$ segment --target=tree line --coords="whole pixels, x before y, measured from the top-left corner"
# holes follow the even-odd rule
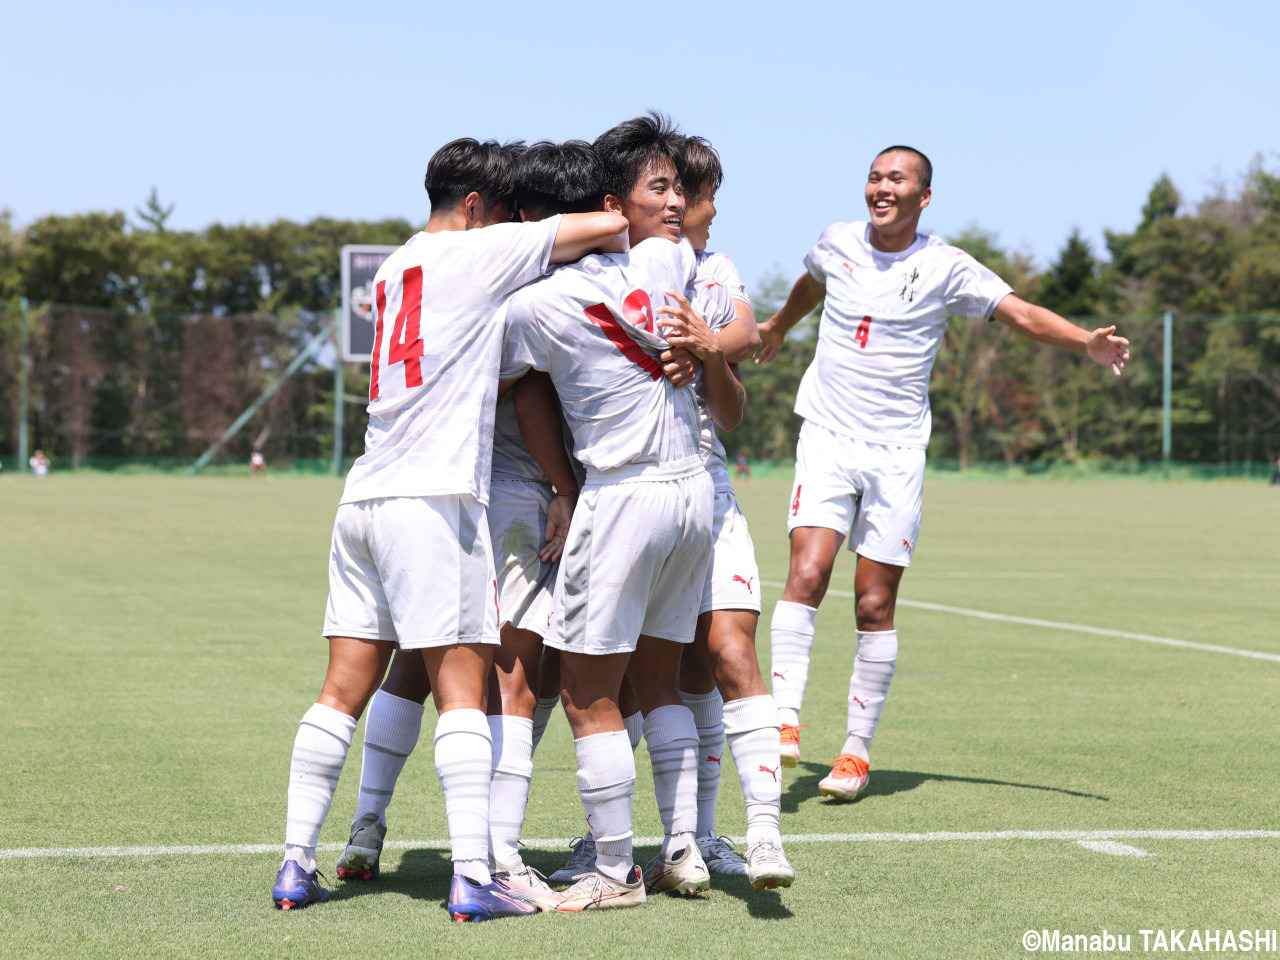
[[[1000,274],[1020,295],[1089,326],[1115,322],[1132,342],[1134,364],[1117,381],[1077,356],[1029,342],[1002,325],[952,319],[930,384],[934,423],[931,457],[966,465],[980,461],[1029,462],[1093,459],[1149,461],[1160,458],[1162,313],[1174,312],[1173,458],[1184,461],[1273,460],[1280,452],[1280,176],[1258,159],[1239,180],[1196,202],[1186,202],[1167,175],[1155,181],[1132,231],[1107,233],[1102,254],[1075,230],[1043,271],[1025,254],[1004,249],[995,233],[975,225],[948,239]],[[329,320],[340,299],[339,252],[344,243],[400,244],[418,228],[406,220],[278,222],[262,225],[212,225],[198,232],[169,229],[171,211],[154,192],[137,210],[43,217],[19,229],[0,211],[0,452],[16,448],[24,321],[18,298],[27,298],[25,355],[28,359],[30,445],[77,464],[97,458],[192,458],[216,438]],[[256,441],[273,457],[326,458],[331,455],[333,388],[330,353],[307,365],[270,402],[225,454],[242,458]],[[817,316],[793,330],[788,348],[772,365],[743,365],[749,403],[743,424],[725,442],[755,458],[790,458],[800,421],[791,411],[797,386],[816,346]],[[753,292],[758,317],[766,318],[783,299],[794,276],[766,277]],[[344,455],[357,456],[362,444],[363,406],[348,404]],[[355,402],[367,388],[367,368],[350,366],[346,392]]]

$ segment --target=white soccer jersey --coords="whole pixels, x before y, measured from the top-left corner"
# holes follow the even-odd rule
[[[665,302],[665,290],[685,290],[695,273],[695,258],[689,245],[655,237],[639,244],[628,254],[597,254],[554,271],[550,276],[517,292],[507,303],[501,378],[514,379],[535,368],[550,373],[574,439],[574,456],[589,468],[604,472],[624,465],[669,463],[698,455],[698,415],[695,391],[675,388],[664,376],[656,355],[666,348],[654,310]]]
[[[498,403],[494,425],[493,442],[492,473],[494,477],[549,483],[549,479],[528,450],[521,435],[513,401],[513,393],[509,391]]]
[[[712,330],[719,331],[736,319],[735,299],[750,304],[734,266],[725,254],[700,251],[697,255],[698,270],[687,292],[692,305],[704,318]],[[718,436],[705,399],[703,372],[700,367],[695,385],[698,393],[700,420],[699,446],[705,467],[712,476],[717,491],[732,489],[727,464],[727,455]]]
[[[349,473],[341,503],[380,498],[467,493],[484,503],[488,496],[497,377],[502,338],[501,303],[512,292],[547,272],[560,217],[532,223],[502,224],[474,230],[418,233],[386,260],[375,276],[375,341],[371,362],[369,417],[364,452]]]
[[[816,355],[803,378],[797,395],[796,412],[834,432],[873,443],[924,448],[928,443],[931,426],[928,390],[931,369],[950,315],[988,319],[1001,299],[1013,292],[1010,286],[963,251],[927,234],[920,234],[910,248],[898,254],[876,251],[868,241],[869,225],[864,222],[831,224],[804,260],[811,276],[827,286]]]
[[[731,297],[751,306],[751,301],[736,267],[724,253],[704,251],[696,251],[698,279],[706,278],[706,282],[715,281],[723,284]]]

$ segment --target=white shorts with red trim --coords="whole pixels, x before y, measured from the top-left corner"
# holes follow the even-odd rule
[[[797,448],[796,475],[788,510],[788,533],[799,527],[823,527],[847,536],[848,549],[877,562],[905,567],[910,565],[921,526],[925,452],[922,448],[873,444],[832,432],[808,420],[803,424]]]

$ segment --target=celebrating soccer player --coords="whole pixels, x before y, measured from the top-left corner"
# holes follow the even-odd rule
[[[764,348],[756,362],[772,361],[783,347],[786,332],[824,301],[816,356],[801,381],[795,409],[804,419],[797,449],[795,482],[789,505],[790,567],[783,597],[775,607],[771,628],[773,694],[780,710],[782,763],[793,768],[799,760],[799,719],[817,613],[843,540],[858,557],[855,572],[857,648],[849,689],[846,742],[830,774],[818,784],[823,795],[853,800],[868,786],[870,747],[899,655],[894,615],[899,583],[915,549],[920,528],[925,451],[930,431],[928,388],[931,368],[950,315],[999,320],[1035,340],[1080,352],[1119,375],[1128,361],[1127,339],[1116,336],[1114,326],[1087,331],[1046,309],[1020,300],[1006,283],[967,254],[916,228],[931,198],[932,165],[921,151],[896,145],[875,156],[864,190],[869,220],[829,225],[805,259],[807,270],[796,282],[784,306],[759,329]]]
[[[534,223],[512,224],[511,152],[496,144],[464,139],[447,144],[431,158],[425,180],[432,211],[427,226],[387,259],[375,278],[376,319],[365,452],[352,466],[334,523],[324,635],[329,639],[329,665],[318,702],[302,718],[291,759],[284,860],[271,895],[278,908],[291,909],[330,899],[317,877],[314,851],[359,717],[379,684],[393,649],[421,652],[439,714],[435,732],[435,760],[445,799],[454,870],[448,900],[451,916],[462,921],[536,912],[527,901],[511,896],[487,869],[491,734],[483,711],[486,683],[499,635],[494,563],[485,514],[502,330],[498,306],[509,293],[548,271],[552,263],[570,261],[601,245],[626,250],[625,219],[606,213],[577,214]]]

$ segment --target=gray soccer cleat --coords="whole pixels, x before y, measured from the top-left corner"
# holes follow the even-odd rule
[[[337,876],[344,880],[376,880],[380,874],[380,855],[386,832],[386,827],[373,812],[361,817],[353,824],[349,843],[337,862]]]
[[[548,878],[552,883],[569,883],[574,882],[586,875],[595,872],[596,862],[596,849],[594,839],[589,835],[585,837],[575,838],[571,843],[572,854],[566,865],[553,873]]]
[[[708,870],[711,874],[729,876],[744,876],[748,873],[747,862],[737,853],[728,839],[722,836],[702,836],[695,840]]]

